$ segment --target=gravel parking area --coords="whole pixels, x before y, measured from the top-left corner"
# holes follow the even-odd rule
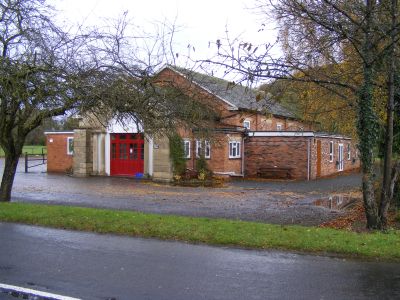
[[[181,187],[154,183],[126,178],[102,177],[75,178],[66,175],[54,174],[47,174],[43,166],[32,169],[30,173],[24,174],[23,169],[23,158],[20,162],[15,182],[11,201],[69,205],[89,207],[133,210],[153,213],[238,219],[280,224],[316,225],[334,218],[347,212],[336,207],[343,205],[350,199],[348,195],[353,191],[360,188],[361,178],[359,174],[348,175],[335,178],[312,181],[262,181],[236,180],[229,183],[223,188],[205,188]],[[0,172],[4,164],[4,160],[0,159]]]

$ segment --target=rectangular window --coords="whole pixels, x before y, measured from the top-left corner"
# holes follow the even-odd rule
[[[112,148],[112,159],[117,159],[117,149],[116,144],[111,144]]]
[[[204,158],[209,159],[211,154],[210,149],[210,142],[208,141],[204,141],[204,142],[200,140],[196,140],[196,149],[195,147],[196,153],[196,158],[200,158],[201,155],[204,155]],[[204,151],[203,148],[203,144],[204,146]]]
[[[250,130],[250,125],[251,127],[250,123],[251,124],[249,120],[245,120],[243,123],[243,127],[247,129],[248,130]]]
[[[130,160],[137,160],[138,158],[138,145],[136,144],[130,144]]]
[[[329,161],[332,162],[333,162],[334,156],[334,148],[333,141],[330,141],[329,144]]]
[[[241,157],[240,148],[240,142],[234,141],[230,141],[229,144],[229,158],[239,158]]]
[[[200,157],[202,153],[202,144],[201,140],[196,140],[196,158],[200,158]]]
[[[190,158],[190,151],[191,153],[190,144],[190,140],[185,140],[183,141],[184,143],[184,157],[186,158]]]
[[[127,151],[128,153],[127,148],[127,144],[120,144],[119,147],[119,159],[123,160],[127,160],[128,158]]]
[[[206,159],[210,159],[211,157],[211,146],[209,141],[205,141],[205,157]]]
[[[276,126],[276,130],[278,131],[282,131],[282,124],[279,124],[279,122]]]
[[[351,149],[350,144],[347,144],[347,159],[350,160],[351,160]]]
[[[72,137],[68,137],[67,140],[67,155],[73,155],[74,149],[74,142],[73,144],[74,138]]]

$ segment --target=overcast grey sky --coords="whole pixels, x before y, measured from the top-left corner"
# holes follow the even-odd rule
[[[121,15],[123,11],[128,11],[128,16],[134,19],[136,23],[144,27],[151,27],[151,22],[167,19],[171,22],[176,18],[176,24],[183,28],[174,36],[174,51],[186,54],[188,43],[196,48],[194,58],[205,58],[215,54],[215,48],[208,49],[209,41],[214,42],[218,39],[224,38],[227,27],[232,38],[240,35],[243,40],[258,44],[275,41],[276,37],[274,30],[266,30],[258,32],[262,20],[251,9],[255,1],[228,0],[111,0],[54,0],[54,4],[58,10],[63,12],[62,16],[70,23],[100,24],[103,18],[115,18]]]

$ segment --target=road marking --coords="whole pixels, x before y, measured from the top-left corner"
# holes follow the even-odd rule
[[[0,292],[17,292],[23,294],[37,296],[41,297],[45,299],[67,300],[80,300],[82,299],[76,298],[74,298],[66,296],[55,294],[44,292],[26,288],[10,285],[0,283]]]

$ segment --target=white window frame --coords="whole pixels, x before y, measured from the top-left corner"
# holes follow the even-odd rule
[[[334,143],[335,142],[331,141],[329,143],[329,162],[333,162],[334,158]]]
[[[183,140],[184,148],[184,158],[185,158],[189,159],[191,156],[191,144],[190,140],[186,139]],[[186,149],[188,149],[188,153],[186,153]],[[188,145],[188,147],[185,146]]]
[[[200,156],[202,149],[202,141],[200,140],[196,140],[195,142],[195,146],[196,158],[200,158]]]
[[[229,158],[240,158],[241,156],[241,142],[239,141],[229,141]]]
[[[278,131],[282,131],[282,124],[281,123],[277,123],[276,126],[276,130]]]
[[[72,155],[74,154],[74,150],[73,149],[74,149],[73,145],[74,137],[67,137],[67,155]],[[70,151],[70,144],[72,143],[72,151]]]
[[[210,159],[211,157],[211,146],[210,141],[205,140],[205,157],[206,159]],[[207,153],[208,151],[208,155]]]
[[[350,144],[351,143],[347,144],[347,160],[351,160],[351,148]]]
[[[196,158],[200,158],[200,155],[203,150],[203,142],[204,144],[204,158],[209,159],[211,158],[211,146],[209,141],[205,140],[204,142],[201,140],[196,140],[196,144],[195,142],[196,148],[195,147],[196,153]],[[206,153],[208,152],[208,154]],[[208,148],[208,151],[207,150]]]
[[[338,171],[343,171],[344,169],[344,145],[340,143],[339,145],[338,143],[338,163],[339,161],[338,167]]]
[[[248,130],[252,129],[251,128],[251,121],[249,120],[245,120],[243,123],[243,127],[247,129]]]

